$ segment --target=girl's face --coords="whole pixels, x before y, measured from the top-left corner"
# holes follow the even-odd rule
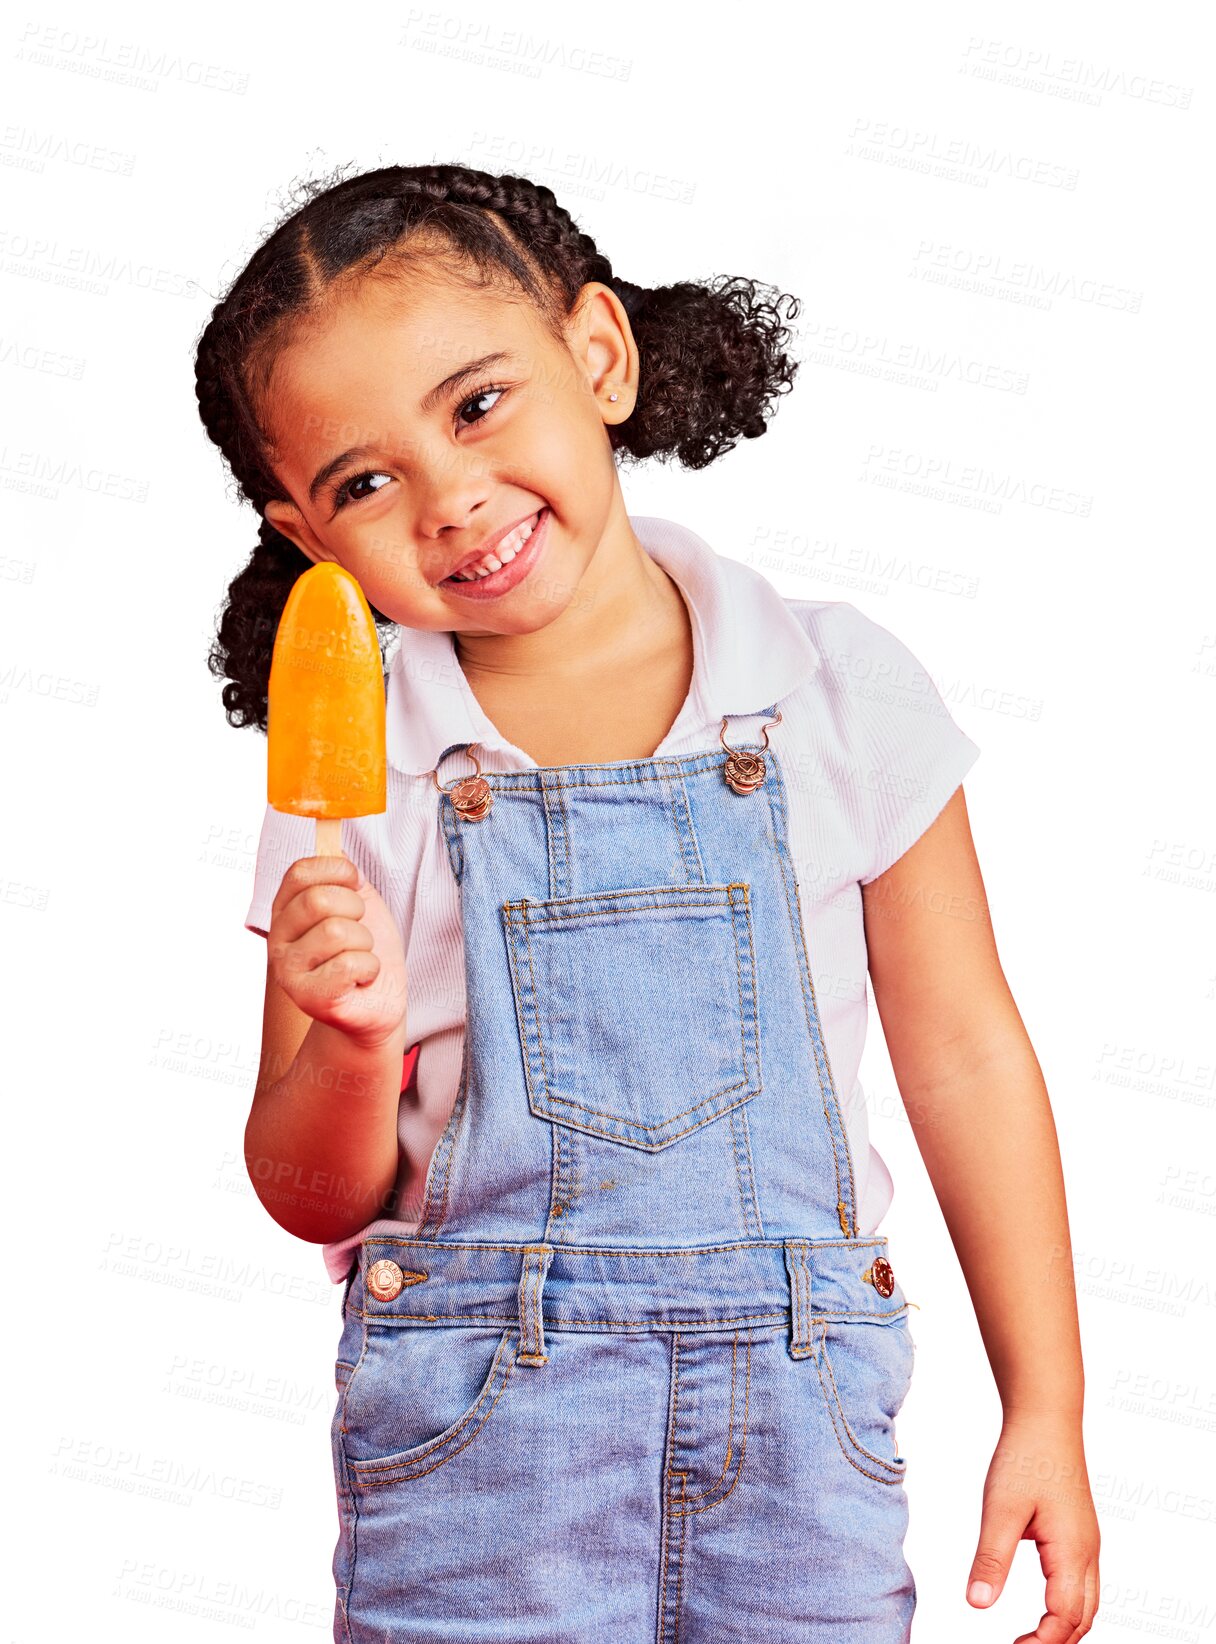
[[[566,330],[567,349],[553,340],[528,302],[416,277],[407,284],[365,281],[277,356],[266,400],[275,469],[286,494],[266,506],[266,518],[314,561],[333,560],[355,575],[371,605],[403,626],[477,634],[518,634],[545,627],[571,604],[606,532],[625,518],[606,423],[624,420],[634,405],[639,360],[627,318],[616,294],[600,283],[587,285]],[[527,541],[515,535],[516,559],[490,580],[452,581],[456,568],[481,557],[497,537],[526,521],[535,529]]]

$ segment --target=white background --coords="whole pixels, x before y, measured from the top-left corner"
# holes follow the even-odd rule
[[[653,465],[623,475],[630,512],[675,517],[794,596],[849,599],[910,644],[983,754],[965,786],[1003,964],[1048,1079],[1065,1161],[1088,1374],[1087,1449],[1103,1530],[1103,1601],[1093,1636],[1198,1640],[1212,1635],[1214,1158],[1212,730],[1216,688],[1210,480],[1212,56],[1200,9],[966,5],[799,8],[462,4],[448,8],[20,7],[3,26],[5,207],[0,222],[3,536],[4,932],[11,1293],[9,1496],[23,1532],[5,1633],[12,1639],[200,1640],[225,1625],[271,1641],[329,1637],[336,1518],[327,1438],[339,1302],[317,1250],[280,1231],[251,1193],[240,1154],[261,1029],[264,943],[243,930],[265,790],[265,739],[229,728],[205,658],[221,601],[257,534],[196,417],[191,360],[211,305],[290,204],[292,183],[333,167],[454,160],[546,181],[625,276],[646,286],[722,273],[754,276],[801,297],[798,379],[767,433],[699,474]],[[1011,1639],[1039,1621],[1043,1581],[1029,1543],[993,1611],[974,1613],[963,1597],[1000,1410],[963,1281],[897,1095],[875,1016],[862,1074],[897,1195],[884,1224],[915,1312],[918,1369],[901,1418],[922,1641]]]

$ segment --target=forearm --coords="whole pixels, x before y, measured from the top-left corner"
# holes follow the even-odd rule
[[[1081,1418],[1084,1381],[1064,1183],[1055,1126],[1041,1069],[1017,1012],[984,1040],[959,1041],[939,1056],[931,1081],[900,1083],[908,1115],[961,1264],[1004,1409]]]
[[[278,1080],[258,1086],[243,1139],[246,1165],[254,1189],[267,1212],[288,1232],[313,1243],[329,1243],[348,1236],[385,1212],[398,1172],[397,1122],[406,1024],[384,1045],[366,1050],[340,1030],[314,1020],[288,1070]]]

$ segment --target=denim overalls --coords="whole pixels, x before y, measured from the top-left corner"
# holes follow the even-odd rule
[[[466,1044],[455,1109],[430,1163],[416,1237],[365,1236],[345,1291],[332,1442],[339,1508],[334,1637],[345,1644],[484,1641],[488,1644],[766,1644],[895,1644],[908,1639],[917,1590],[902,1551],[908,1511],[894,1421],[911,1381],[914,1347],[885,1236],[857,1237],[853,1163],[821,1029],[790,850],[781,757],[767,742],[772,708],[743,715],[756,737],[690,755],[470,775],[470,742],[445,748],[438,823],[460,891],[467,984]]]

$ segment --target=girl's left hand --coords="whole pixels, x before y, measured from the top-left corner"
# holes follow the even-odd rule
[[[1089,1632],[1098,1606],[1100,1534],[1087,1472],[1079,1417],[1008,1411],[985,1482],[978,1548],[968,1577],[967,1600],[977,1608],[988,1608],[1000,1595],[1020,1538],[1036,1541],[1046,1584],[1046,1612],[1033,1632],[1019,1634],[1013,1644],[1073,1644]]]

